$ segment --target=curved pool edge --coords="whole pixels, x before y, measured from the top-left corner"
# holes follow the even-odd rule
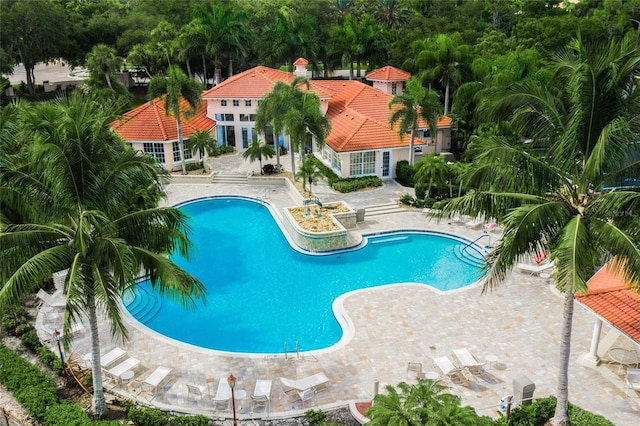
[[[397,229],[360,234],[360,241],[356,246],[329,251],[315,252],[306,250],[295,243],[282,223],[282,219],[276,207],[268,201],[248,196],[236,195],[213,195],[195,198],[178,203],[172,206],[176,208],[205,200],[224,199],[235,199],[248,201],[263,205],[268,209],[288,243],[295,250],[305,255],[320,256],[325,256],[360,250],[368,244],[370,239],[380,238],[398,234],[417,234],[438,236],[452,239],[462,243],[472,245],[474,241],[453,233],[447,232],[412,228],[408,229]],[[353,295],[368,291],[400,286],[414,286],[428,289],[436,294],[441,295],[470,290],[479,286],[481,279],[459,288],[443,291],[425,283],[406,282],[385,284],[371,287],[353,290],[339,296],[332,302],[332,312],[342,331],[342,337],[334,344],[325,348],[297,352],[296,355],[309,356],[324,354],[337,351],[343,348],[352,340],[356,333],[355,326],[344,306],[344,302]],[[140,331],[168,344],[206,354],[230,357],[241,357],[259,359],[285,358],[296,352],[280,353],[260,353],[227,351],[202,347],[171,338],[152,329],[137,320],[129,311],[124,304],[120,301],[121,308],[128,323]],[[483,247],[474,247],[479,250]]]

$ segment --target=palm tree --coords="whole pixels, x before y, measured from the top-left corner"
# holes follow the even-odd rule
[[[204,289],[201,283],[169,260],[166,254],[175,250],[187,254],[190,246],[186,216],[174,208],[131,208],[131,200],[140,189],[152,186],[158,193],[163,171],[151,157],[138,155],[111,132],[109,126],[114,117],[106,112],[104,106],[82,97],[78,92],[68,99],[59,99],[53,104],[39,105],[31,108],[30,116],[24,118],[33,135],[28,166],[17,167],[0,162],[0,191],[4,203],[16,207],[27,205],[21,222],[3,222],[0,232],[0,310],[20,303],[21,299],[58,271],[69,269],[64,289],[66,297],[63,330],[65,348],[69,348],[72,324],[83,320],[89,323],[92,356],[93,400],[92,411],[97,416],[104,416],[107,411],[101,376],[98,314],[104,315],[110,323],[110,334],[126,340],[127,330],[122,320],[119,304],[122,293],[129,289],[141,272],[159,292],[169,295],[191,307],[194,299],[203,295]],[[55,108],[55,126],[37,118],[47,118]]]
[[[405,426],[420,425],[420,419],[413,406],[405,402],[410,398],[411,386],[401,381],[397,386],[400,392],[396,388],[391,385],[385,386],[386,394],[379,394],[374,397],[373,404],[365,414],[370,420],[368,424],[372,426],[383,426],[392,425]]]
[[[424,183],[428,181],[428,187],[426,197],[429,198],[431,194],[431,190],[434,183],[439,186],[445,185],[449,172],[449,168],[442,155],[436,156],[434,151],[429,155],[425,156],[416,164],[414,177],[416,183]]]
[[[258,160],[260,167],[260,173],[263,174],[262,161],[263,158],[271,159],[275,154],[275,149],[271,146],[257,140],[253,140],[251,144],[243,153],[243,158],[248,159],[252,162]]]
[[[152,78],[149,83],[148,90],[149,95],[152,99],[164,95],[164,109],[166,115],[171,115],[176,121],[180,158],[183,176],[187,174],[184,158],[184,143],[182,135],[181,122],[182,118],[188,118],[196,114],[197,110],[201,104],[201,85],[195,80],[187,77],[181,69],[176,65],[171,65],[168,70],[166,78],[160,76]]]
[[[201,164],[204,164],[204,158],[205,154],[210,155],[214,153],[217,147],[217,142],[211,135],[210,131],[201,130],[197,130],[186,142],[186,147],[191,151],[193,155],[197,154],[200,159]]]
[[[425,121],[433,138],[437,131],[437,112],[440,108],[438,97],[434,91],[425,89],[417,78],[411,77],[407,82],[407,91],[394,96],[389,103],[389,107],[392,111],[389,122],[392,128],[399,121],[398,133],[401,138],[410,131],[409,160],[410,165],[413,165],[414,159],[414,145],[415,133],[420,124],[420,120]]]
[[[306,183],[309,182],[309,196],[312,192],[312,184],[318,183],[316,182],[323,177],[323,175],[313,161],[307,161],[303,162],[303,163],[295,177],[302,179],[303,187],[303,191],[306,191]]]
[[[116,50],[104,44],[97,44],[88,55],[87,53],[86,65],[92,79],[97,82],[98,80],[97,76],[100,75],[106,83],[107,87],[111,90],[113,90],[113,83],[120,85],[120,84],[114,74],[119,71],[124,61],[116,55]]]
[[[637,142],[640,124],[640,51],[633,33],[623,39],[588,47],[578,38],[557,55],[553,63],[554,77],[548,80],[531,80],[511,85],[491,100],[492,106],[487,107],[493,117],[509,116],[515,135],[527,137],[546,149],[544,157],[528,151],[528,146],[510,144],[498,138],[488,138],[478,142],[475,169],[470,172],[469,183],[476,189],[448,203],[442,215],[454,212],[498,218],[504,228],[503,238],[488,259],[483,278],[483,293],[501,284],[522,256],[531,255],[542,247],[556,264],[556,286],[564,295],[557,388],[557,403],[552,425],[568,425],[568,374],[574,295],[588,291],[586,283],[604,261],[632,288],[640,292],[640,217],[621,213],[640,211],[640,192],[626,190],[600,194],[596,192],[607,180],[638,167],[639,149]]]
[[[432,409],[424,424],[426,426],[460,426],[477,425],[479,426],[484,424],[489,425],[494,423],[487,418],[483,419],[479,418],[474,409],[468,406],[461,406],[461,401],[459,397],[451,394],[442,394],[439,400],[439,404]]]
[[[415,59],[408,60],[419,70],[424,70],[422,73],[428,81],[432,81],[439,80],[444,87],[445,91],[444,100],[444,116],[449,113],[450,96],[451,86],[458,84],[462,81],[462,73],[461,69],[470,60],[471,54],[471,47],[463,43],[462,36],[458,33],[451,34],[439,34],[434,39],[420,40],[415,42],[413,46],[415,53]]]

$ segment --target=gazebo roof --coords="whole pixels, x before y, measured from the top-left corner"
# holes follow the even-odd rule
[[[640,345],[640,294],[633,292],[624,281],[609,265],[604,265],[588,282],[588,293],[581,295],[576,295],[576,300],[614,327],[622,332]]]

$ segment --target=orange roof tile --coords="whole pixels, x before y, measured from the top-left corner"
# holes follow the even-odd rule
[[[343,152],[400,147],[409,145],[409,135],[404,135],[400,138],[396,129],[391,129],[388,122],[390,113],[387,105],[393,96],[380,91],[372,87],[354,80],[314,80],[312,85],[325,87],[326,91],[334,94],[329,101],[329,107],[327,114],[331,121],[332,127],[331,132],[326,141],[327,145],[337,152]],[[450,126],[450,117],[442,117],[437,125],[444,127]],[[418,145],[425,143],[419,139],[415,139],[413,144]]]
[[[303,65],[305,66],[309,64],[309,61],[302,57],[300,57],[295,61],[293,65]]]
[[[111,124],[111,129],[127,141],[172,141],[178,139],[176,121],[171,115],[166,115],[165,112],[163,98],[156,98],[126,113],[119,119],[115,121]],[[206,105],[204,102],[197,112],[195,116],[187,120],[182,120],[182,136],[187,139],[198,130],[210,131],[217,123],[206,115]],[[183,99],[181,102],[181,109],[188,109],[187,102]]]
[[[591,310],[599,316],[640,344],[640,294],[630,290],[627,284],[609,267],[605,266],[598,271],[588,282],[588,290],[586,294],[576,296],[576,300]]]
[[[391,66],[385,66],[385,67],[374,70],[365,75],[365,78],[370,81],[404,81],[408,80],[411,76],[411,74],[407,72]]]

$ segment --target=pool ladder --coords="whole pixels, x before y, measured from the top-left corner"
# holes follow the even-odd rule
[[[287,348],[287,343],[288,342],[284,341],[284,352],[285,360],[287,360],[291,357],[289,357],[290,352],[291,354],[295,353],[295,359],[298,360],[303,360],[304,356],[299,352],[299,345],[297,340],[295,343],[295,351],[288,351]],[[293,359],[293,357],[290,358]]]

